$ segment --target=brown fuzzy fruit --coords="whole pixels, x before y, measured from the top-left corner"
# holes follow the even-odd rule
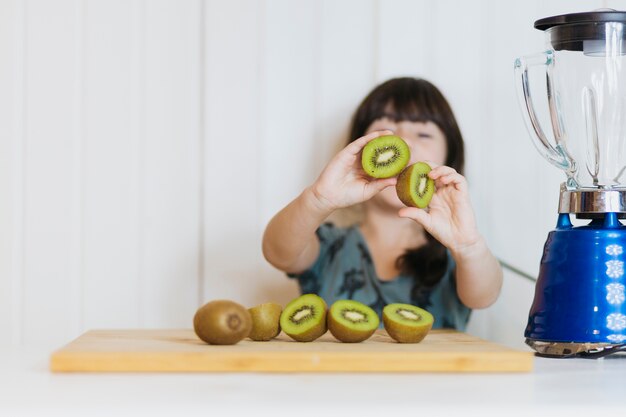
[[[249,311],[238,303],[228,300],[215,300],[207,303],[198,309],[194,317],[193,323],[195,332],[199,338],[209,344],[222,345],[228,345],[235,344],[244,338],[248,336],[252,328],[252,319]]]
[[[268,341],[277,336],[281,330],[279,322],[282,310],[282,306],[276,303],[268,302],[248,309],[252,318],[252,329],[248,337],[253,340],[258,341]]]

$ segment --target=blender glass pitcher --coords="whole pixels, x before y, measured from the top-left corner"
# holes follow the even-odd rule
[[[545,30],[547,47],[546,51],[533,55],[519,58],[515,61],[516,83],[525,121],[536,148],[552,164],[565,171],[567,178],[566,185],[568,189],[594,188],[609,189],[626,187],[626,24],[615,21],[615,15],[622,12],[599,11],[595,13],[568,14],[554,18],[547,18],[536,22],[535,28]],[[530,91],[529,69],[534,66],[543,66],[546,76],[546,88],[552,135],[549,139],[539,121]]]

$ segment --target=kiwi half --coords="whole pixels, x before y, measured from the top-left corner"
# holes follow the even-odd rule
[[[392,135],[386,135],[374,139],[367,143],[362,152],[362,166],[364,171],[370,176],[376,178],[387,178],[395,176],[401,172],[406,166],[410,159],[410,149],[404,140],[398,136]]]
[[[228,300],[215,300],[205,304],[196,311],[193,321],[194,326],[194,330],[198,337],[206,343],[218,345],[229,345],[234,344],[247,337],[252,327],[252,319],[248,310],[238,303]]]
[[[327,317],[327,325],[329,330],[335,338],[342,342],[349,342],[351,343],[364,341],[370,337],[378,327],[380,322],[379,318],[375,311],[366,305],[354,300],[338,300],[331,305]]]
[[[423,340],[432,327],[434,320],[433,316],[427,311],[416,306],[408,304],[395,303],[384,306],[383,313],[383,324],[388,334],[395,340],[401,343],[417,343]]]
[[[248,309],[252,319],[252,328],[248,337],[253,340],[258,341],[269,341],[278,335],[281,330],[279,322],[282,310],[282,306],[276,303],[271,302],[269,303],[265,303]]]
[[[417,162],[404,169],[398,177],[396,185],[396,191],[399,198],[405,205],[421,208],[427,207],[430,202],[435,191],[435,184],[433,179],[427,175],[431,171],[431,167],[426,162]]]
[[[316,339],[325,333],[327,329],[326,322],[327,305],[322,298],[314,294],[305,294],[295,299],[288,303],[281,314],[280,321],[280,325],[283,331],[294,340],[301,342],[309,342]]]

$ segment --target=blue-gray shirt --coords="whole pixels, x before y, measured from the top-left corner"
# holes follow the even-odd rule
[[[329,306],[334,302],[341,299],[353,299],[368,305],[382,317],[382,310],[385,305],[392,303],[403,303],[415,305],[429,311],[435,318],[433,328],[453,328],[461,331],[465,329],[471,310],[460,302],[456,291],[455,262],[448,252],[447,267],[441,280],[431,288],[425,287],[410,276],[402,275],[387,281],[380,280],[377,276],[367,244],[357,226],[342,228],[326,223],[318,228],[317,233],[320,243],[320,253],[314,264],[307,270],[300,274],[289,274],[289,276],[298,279],[302,294],[310,293],[317,294],[323,298]]]

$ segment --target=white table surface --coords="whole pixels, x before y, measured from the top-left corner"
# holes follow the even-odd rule
[[[1,351],[0,362],[0,417],[40,415],[45,416],[182,415],[186,410],[202,416],[223,415],[244,415],[327,416],[346,415],[361,417],[366,415],[393,416],[390,412],[409,412],[411,416],[440,416],[468,415],[529,416],[561,414],[565,416],[590,416],[594,413],[613,413],[618,416],[626,415],[626,355],[620,354],[597,360],[583,359],[550,359],[535,357],[535,371],[528,373],[485,374],[439,373],[386,374],[368,373],[318,374],[216,373],[134,373],[62,374],[48,372],[48,352]]]

